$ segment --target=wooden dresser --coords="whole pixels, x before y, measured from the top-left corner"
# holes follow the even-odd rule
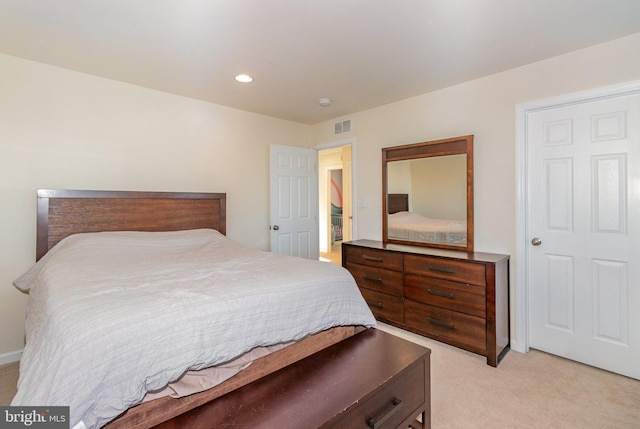
[[[356,240],[342,244],[342,265],[350,271],[376,318],[397,327],[485,356],[488,364],[495,367],[509,350],[510,342],[509,309],[509,256],[497,254],[443,250],[414,246],[387,244],[378,241]]]
[[[430,350],[377,329],[368,329],[291,365],[155,427],[155,429],[216,429],[225,427],[263,429],[285,428],[362,429],[385,429],[430,428]],[[420,415],[422,423],[415,419]]]

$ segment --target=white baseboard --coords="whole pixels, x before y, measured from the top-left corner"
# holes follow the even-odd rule
[[[526,348],[524,344],[520,342],[512,340],[511,338],[510,345],[511,350],[522,353],[526,353]]]
[[[16,351],[2,354],[0,354],[0,365],[3,365],[11,363],[20,361],[23,351],[24,350],[20,350]]]

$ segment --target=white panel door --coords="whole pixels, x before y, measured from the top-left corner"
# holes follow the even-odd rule
[[[312,149],[275,145],[270,145],[270,233],[271,251],[276,253],[310,259],[319,259],[319,238],[318,215],[319,209],[317,159],[317,152]]]
[[[633,94],[541,110],[529,114],[527,131],[529,170],[528,177],[530,250],[528,275],[529,293],[529,343],[531,347],[635,378],[640,379],[640,94]]]

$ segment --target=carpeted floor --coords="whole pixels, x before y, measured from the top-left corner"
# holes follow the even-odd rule
[[[526,354],[510,351],[496,369],[487,365],[485,358],[381,323],[380,329],[418,343],[431,349],[432,429],[512,428],[541,429],[562,428],[625,429],[640,428],[640,381],[625,377],[534,350]]]
[[[0,366],[0,406],[8,406],[16,392],[16,385],[18,380],[19,372],[18,368],[20,366],[17,362]]]
[[[432,350],[431,361],[432,429],[498,429],[502,428],[551,429],[590,429],[627,429],[640,428],[640,381],[624,377],[534,350],[526,354],[510,351],[498,368],[489,367],[483,357],[394,328],[380,323],[380,329],[426,346]],[[18,375],[18,363],[0,366],[0,406],[8,405],[14,394]]]

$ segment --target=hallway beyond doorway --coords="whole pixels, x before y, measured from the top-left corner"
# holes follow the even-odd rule
[[[341,266],[342,264],[341,246],[342,242],[337,240],[331,247],[330,252],[326,253],[322,252],[320,254],[320,260],[322,261],[331,262],[337,265]]]

